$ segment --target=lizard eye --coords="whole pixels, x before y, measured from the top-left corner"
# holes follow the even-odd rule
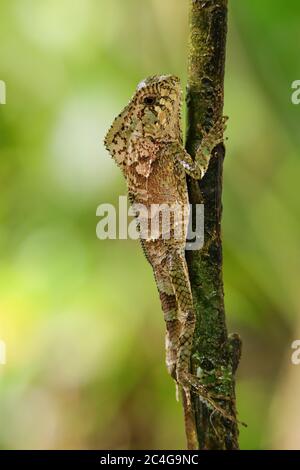
[[[146,96],[143,100],[144,104],[149,105],[153,105],[155,103],[156,99],[156,97],[154,96]]]

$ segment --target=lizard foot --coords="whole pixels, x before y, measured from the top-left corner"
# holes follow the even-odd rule
[[[182,373],[177,376],[178,382],[182,388],[185,395],[188,407],[191,407],[191,391],[193,391],[198,395],[200,400],[215,411],[221,414],[225,418],[235,423],[236,418],[223,409],[215,400],[231,401],[230,397],[222,395],[210,393],[207,388],[207,387],[202,384],[199,378],[195,376],[190,373]]]
[[[226,419],[232,422],[240,424],[247,428],[247,424],[241,421],[237,420],[237,418],[229,413],[214,400],[221,400],[230,402],[231,398],[223,395],[210,393],[207,388],[201,383],[199,378],[190,373],[185,373],[177,374],[177,382],[182,388],[186,398],[187,406],[191,408],[191,390],[198,394],[200,400],[208,406],[208,407],[213,409],[213,413],[216,412],[218,413]]]
[[[208,132],[204,133],[203,138],[202,145],[212,150],[215,146],[223,142],[224,138],[224,133],[226,129],[226,125],[228,118],[227,116],[222,116],[213,126]]]

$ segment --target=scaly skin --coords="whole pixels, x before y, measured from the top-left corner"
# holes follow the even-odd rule
[[[181,236],[175,236],[175,225],[171,223],[169,239],[165,238],[162,229],[153,237],[141,235],[141,241],[146,256],[153,269],[166,324],[166,363],[169,372],[185,395],[185,401],[190,408],[190,393],[192,389],[198,393],[200,398],[228,419],[233,419],[213,401],[219,397],[212,397],[199,380],[190,373],[190,359],[196,319],[185,256],[185,249],[188,220],[188,194],[186,180],[186,174],[196,179],[202,178],[207,170],[213,148],[223,140],[224,118],[208,134],[204,134],[201,145],[197,151],[194,161],[183,147],[180,121],[181,101],[181,91],[179,79],[174,76],[152,76],[141,82],[129,103],[115,120],[105,138],[106,147],[126,178],[130,200],[133,205],[142,204],[150,209],[152,204],[164,204],[170,207],[177,205],[185,211],[181,221],[177,225],[180,229]],[[141,217],[139,223],[148,223],[147,216]]]

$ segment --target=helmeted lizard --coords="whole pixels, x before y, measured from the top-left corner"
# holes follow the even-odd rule
[[[155,204],[160,204],[187,208],[189,204],[186,175],[200,180],[206,172],[214,147],[223,140],[225,124],[224,118],[207,133],[203,132],[203,137],[194,160],[183,147],[181,124],[181,99],[182,93],[179,79],[173,75],[150,76],[141,82],[129,103],[114,121],[105,138],[105,146],[122,171],[126,179],[131,203],[135,205],[142,204],[148,208]],[[190,406],[190,397],[191,389],[198,393],[200,398],[228,419],[232,419],[214,400],[207,390],[190,371],[190,362],[196,317],[185,256],[185,251],[188,217],[183,216],[180,223],[183,235],[174,237],[174,226],[171,225],[170,235],[167,240],[161,232],[155,235],[140,237],[147,260],[152,265],[166,324],[166,363],[169,372],[185,395],[187,406]]]

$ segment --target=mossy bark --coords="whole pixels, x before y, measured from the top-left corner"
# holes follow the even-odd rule
[[[204,203],[204,247],[200,250],[186,252],[195,307],[197,314],[197,320],[192,361],[192,371],[201,377],[203,384],[207,385],[212,395],[222,395],[231,399],[217,401],[232,416],[236,417],[235,396],[235,373],[240,355],[241,343],[237,334],[228,338],[225,318],[222,265],[221,221],[222,205],[221,201],[223,160],[225,153],[224,145],[220,144],[214,149],[209,168],[204,178],[199,182],[188,180],[190,202],[193,204]],[[227,0],[190,0],[190,32],[187,97],[188,123],[186,148],[192,156],[200,143],[203,131],[207,132],[222,115],[223,111],[225,54],[227,27]],[[203,403],[194,394],[193,402],[199,445],[199,449],[238,449],[238,424],[226,419]]]

